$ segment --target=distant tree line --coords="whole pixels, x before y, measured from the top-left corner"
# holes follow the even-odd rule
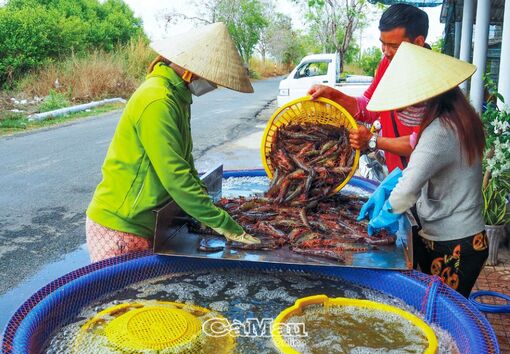
[[[289,16],[276,10],[276,0],[190,0],[190,7],[194,9],[194,13],[184,12],[179,9],[170,10],[165,16],[167,21],[173,24],[182,21],[193,21],[199,23],[210,23],[221,21],[226,23],[246,64],[255,51],[259,52],[263,60],[270,56],[279,62],[289,65],[295,64],[307,53],[336,52],[340,54],[342,69],[344,63],[363,62],[364,66],[358,65],[367,73],[373,73],[381,56],[378,52],[372,49],[360,55],[360,49],[354,38],[356,33],[368,25],[368,2],[364,0],[290,0],[301,11],[306,28],[294,29]]]
[[[374,49],[361,53],[355,39],[356,33],[367,26],[368,5],[366,0],[291,0],[303,15],[304,28],[295,29],[289,16],[276,10],[276,0],[190,0],[186,12],[171,9],[164,16],[170,24],[182,21],[192,21],[198,24],[203,24],[221,21],[225,22],[243,59],[247,63],[257,51],[264,61],[269,57],[274,61],[291,66],[299,61],[305,54],[325,52],[339,52],[342,64],[355,62],[366,74],[373,74],[380,57],[380,51]],[[27,72],[69,56],[85,54],[93,50],[113,51],[118,45],[127,44],[132,38],[141,36],[146,39],[141,19],[135,17],[132,10],[121,0],[8,0],[5,6],[0,7],[0,88],[10,84]]]

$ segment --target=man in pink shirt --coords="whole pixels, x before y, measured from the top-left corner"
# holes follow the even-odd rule
[[[326,97],[340,104],[359,121],[372,124],[376,119],[380,120],[383,133],[379,136],[371,133],[369,129],[362,125],[350,134],[350,141],[353,148],[374,150],[379,149],[384,151],[387,165],[390,172],[397,167],[404,169],[407,165],[407,161],[416,143],[416,138],[421,120],[421,107],[414,107],[405,111],[367,112],[366,106],[400,44],[405,41],[422,46],[426,46],[425,41],[428,31],[428,17],[426,13],[417,7],[406,4],[396,4],[389,7],[383,14],[379,23],[380,39],[384,56],[379,65],[372,83],[363,96],[357,97],[349,96],[331,87],[322,85],[316,85],[311,88],[309,93],[313,98]]]

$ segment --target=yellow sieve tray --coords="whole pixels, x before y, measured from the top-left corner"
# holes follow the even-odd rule
[[[321,97],[313,101],[310,96],[305,96],[292,101],[281,107],[273,114],[267,124],[262,138],[261,147],[261,159],[266,173],[271,180],[273,176],[274,168],[271,159],[271,146],[274,135],[279,127],[292,123],[312,123],[327,124],[335,126],[342,126],[349,130],[358,128],[357,123],[347,110],[337,103],[331,100]],[[340,191],[348,182],[354,174],[357,168],[360,154],[360,150],[356,149],[354,162],[350,171],[346,178],[335,187],[334,193]]]
[[[338,306],[352,306],[371,309],[393,313],[407,320],[422,331],[428,342],[428,346],[423,354],[434,354],[437,352],[438,344],[434,331],[422,320],[416,316],[408,312],[393,306],[372,301],[348,298],[330,298],[325,295],[316,295],[296,300],[294,305],[282,311],[273,322],[271,332],[274,343],[281,353],[288,354],[300,354],[287,343],[281,334],[280,327],[291,317],[295,315],[301,315],[303,310],[307,306],[321,304],[325,307]]]
[[[116,318],[112,319],[101,332],[105,335],[109,343],[118,348],[130,352],[138,352],[146,350],[160,350],[175,349],[188,347],[182,351],[195,352],[195,343],[202,332],[202,323],[195,315],[203,315],[212,311],[199,306],[167,301],[156,301],[155,303],[147,306],[141,303],[128,303],[112,306],[98,313],[83,325],[79,335],[91,330],[94,326],[105,322],[105,318],[121,314]],[[232,336],[224,336],[221,349],[226,353],[234,350],[236,339]],[[74,352],[78,353],[80,341],[76,341],[74,348]],[[216,315],[219,320],[224,318]]]

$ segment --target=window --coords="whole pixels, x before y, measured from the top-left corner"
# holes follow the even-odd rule
[[[327,74],[329,61],[323,61],[321,62],[311,62],[303,64],[296,72],[295,77],[297,79],[305,77],[311,77],[325,75]]]

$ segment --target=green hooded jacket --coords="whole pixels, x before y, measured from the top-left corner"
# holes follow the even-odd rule
[[[155,226],[155,215],[154,210],[173,200],[187,213],[199,221],[213,228],[219,228],[235,234],[241,234],[244,230],[225,211],[215,206],[204,191],[193,162],[190,117],[191,94],[184,81],[168,66],[158,63],[142,85],[136,90],[128,102],[117,127],[102,167],[103,178],[97,187],[87,211],[87,216],[97,223],[112,229],[138,235],[147,238],[152,238]]]

